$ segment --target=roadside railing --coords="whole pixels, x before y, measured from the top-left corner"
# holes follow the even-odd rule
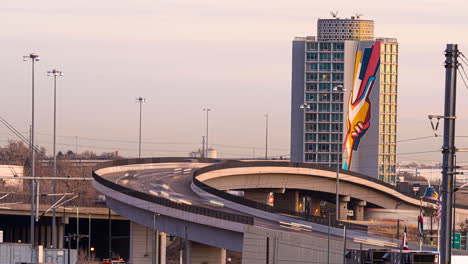
[[[107,180],[104,178],[98,175],[93,171],[93,176],[96,181],[102,185],[111,189],[132,197],[167,207],[192,213],[206,216],[228,221],[251,225],[255,224],[254,223],[254,218],[249,216],[242,215],[220,211],[209,208],[185,204],[180,204],[161,197],[154,196],[150,194],[145,193],[134,190]],[[118,163],[119,165],[140,164],[138,163],[129,163],[127,159],[126,162],[122,162],[122,160],[119,160],[114,163],[111,163],[111,165]],[[167,161],[168,162],[175,162],[175,160]],[[101,165],[100,168],[104,168]]]

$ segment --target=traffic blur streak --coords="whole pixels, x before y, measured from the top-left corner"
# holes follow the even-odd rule
[[[396,248],[399,246],[395,243],[379,240],[375,239],[365,238],[354,238],[354,242],[366,244],[377,246],[391,247]]]
[[[289,222],[284,222],[280,221],[280,227],[286,228],[298,231],[302,231],[311,232],[312,230],[312,226],[296,223],[292,222],[288,223]]]

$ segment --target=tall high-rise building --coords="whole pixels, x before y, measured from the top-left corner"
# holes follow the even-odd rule
[[[398,42],[392,38],[374,38],[374,21],[364,20],[357,16],[346,19],[337,18],[329,19],[319,19],[317,25],[317,37],[296,37],[293,42],[292,69],[291,139],[291,162],[306,162],[336,167],[339,163],[342,168],[368,175],[389,183],[395,183],[396,171],[397,88],[398,84]]]

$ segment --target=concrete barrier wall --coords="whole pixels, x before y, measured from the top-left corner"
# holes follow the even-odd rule
[[[293,233],[273,230],[252,226],[246,226],[244,237],[244,245],[242,255],[242,264],[263,264],[267,263],[272,264],[309,263],[327,263],[327,236],[317,237],[305,236],[298,233]],[[343,263],[344,244],[342,239],[332,238],[330,241],[330,263]],[[347,248],[359,249],[359,245],[348,241]]]

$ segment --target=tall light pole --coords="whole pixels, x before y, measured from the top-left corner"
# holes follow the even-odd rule
[[[268,160],[268,127],[269,115],[267,114],[265,114],[265,119],[266,123],[265,130],[266,128],[265,135],[265,160]]]
[[[35,71],[35,62],[40,61],[39,55],[32,53],[26,56],[23,56],[23,61],[31,61],[32,69],[31,73],[32,75],[32,109],[31,132],[31,140],[30,144],[31,150],[31,175],[34,179],[35,175],[35,156],[34,145],[35,147],[34,140],[34,131],[35,111],[34,113],[35,105],[35,99],[34,95],[35,81],[34,77]],[[30,228],[30,239],[31,247],[34,248],[34,242],[35,208],[35,188],[36,184],[35,180],[31,180],[31,205]]]
[[[147,100],[145,98],[139,97],[136,100],[136,102],[140,104],[139,107],[139,114],[140,112],[139,119],[139,149],[138,158],[141,158],[141,143],[142,125],[142,104],[146,102]]]
[[[209,147],[208,140],[209,124],[209,112],[214,110],[215,109],[207,108],[203,108],[203,111],[206,111],[206,138],[205,145],[206,143],[205,152],[205,158],[209,157],[208,156],[208,145]]]
[[[335,214],[336,216],[336,220],[340,220],[340,218],[339,211],[340,213],[339,206],[339,180],[340,160],[340,153],[338,148],[337,152],[336,163],[336,198],[335,196],[336,202],[336,210]],[[337,86],[332,88],[332,93],[334,92],[338,92],[338,94],[345,92],[347,90],[342,86],[344,85],[337,85]],[[336,112],[339,112],[339,109],[337,109],[338,111]]]
[[[59,76],[63,76],[63,72],[57,69],[53,69],[49,71],[47,71],[47,76],[53,76],[54,80],[54,103],[53,126],[53,154],[54,158],[53,163],[53,177],[56,177],[57,168],[56,151],[56,85],[57,77]],[[56,212],[55,205],[52,209],[52,247],[56,249]],[[52,204],[55,204],[56,200],[56,180],[53,180],[53,189]]]
[[[299,108],[303,109],[304,113],[303,120],[304,125],[306,121],[306,115],[307,109],[310,109],[311,108],[309,103],[305,102],[299,106],[301,107]],[[302,155],[303,155],[302,158],[304,162],[305,159],[305,150]],[[305,140],[305,133],[303,133],[303,143]]]

